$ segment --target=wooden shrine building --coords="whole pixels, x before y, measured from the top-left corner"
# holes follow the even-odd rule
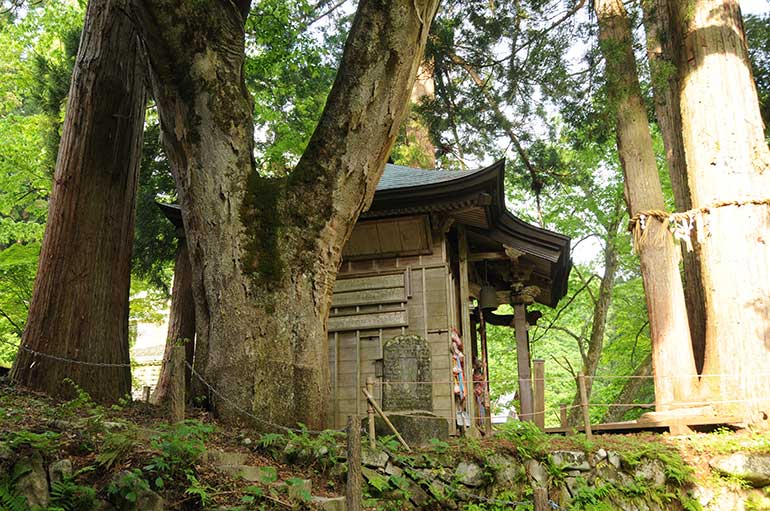
[[[365,415],[368,407],[361,390],[368,378],[375,378],[374,395],[386,412],[405,413],[424,411],[447,420],[450,434],[458,432],[458,425],[477,427],[481,401],[473,398],[474,366],[477,380],[488,380],[485,322],[517,326],[518,354],[525,386],[531,388],[525,305],[536,302],[553,307],[566,292],[570,267],[570,238],[526,223],[506,210],[504,190],[504,160],[487,167],[472,171],[423,170],[387,164],[370,208],[361,215],[344,250],[328,324],[329,354],[332,394],[329,404],[330,427],[343,427],[349,414]],[[490,311],[503,304],[514,304],[516,320],[511,316],[493,316]],[[522,387],[522,412],[532,414],[531,390]]]
[[[505,206],[503,160],[488,167],[471,171],[423,170],[387,164],[370,208],[361,215],[343,252],[343,259],[337,279],[328,326],[331,395],[328,404],[329,427],[344,427],[349,414],[366,415],[368,405],[361,390],[369,379],[374,379],[373,395],[387,414],[404,417],[427,415],[442,423],[447,434],[458,434],[462,428],[490,428],[488,411],[482,413],[479,408],[489,408],[485,324],[513,326],[516,332],[522,416],[533,417],[527,325],[539,313],[527,314],[526,305],[536,302],[553,307],[565,295],[570,267],[570,238],[517,219]],[[177,206],[160,205],[171,221],[181,228],[181,215]],[[500,304],[513,304],[514,316],[498,316],[491,313]],[[481,385],[485,398],[479,399],[473,393]]]

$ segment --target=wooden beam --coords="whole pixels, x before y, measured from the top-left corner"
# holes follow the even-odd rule
[[[526,305],[518,303],[514,305],[514,323],[515,335],[517,343],[517,358],[520,402],[521,404],[521,416],[523,420],[533,421],[533,393],[531,376],[530,355],[526,318]]]
[[[470,436],[475,437],[479,435],[477,427],[473,389],[473,375],[471,341],[471,322],[469,302],[469,269],[467,236],[464,225],[458,224],[457,229],[458,235],[460,291],[459,296],[461,308],[461,325],[465,359],[464,372],[465,382],[467,390],[465,402],[466,411],[470,417],[471,426],[469,432]]]
[[[469,260],[472,262],[482,261],[489,260],[511,260],[504,252],[477,252],[469,255]]]

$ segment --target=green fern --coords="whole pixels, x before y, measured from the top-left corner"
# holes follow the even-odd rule
[[[66,479],[62,481],[54,482],[51,486],[51,505],[63,511],[89,511],[94,508],[96,499],[96,491],[92,488],[79,485],[70,479]],[[51,507],[48,511],[52,511]]]
[[[127,433],[119,432],[111,432],[106,434],[104,440],[101,450],[96,459],[100,466],[109,469],[117,462],[126,457],[134,448],[137,442],[131,430]]]
[[[17,494],[12,480],[6,479],[0,479],[0,511],[31,511],[25,498]]]

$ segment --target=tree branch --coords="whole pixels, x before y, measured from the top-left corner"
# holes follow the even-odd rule
[[[559,316],[575,299],[588,285],[595,277],[595,275],[592,275],[585,284],[578,289],[562,308],[559,309],[554,317],[550,323],[549,326],[544,329],[543,333],[538,336],[532,341],[533,343],[541,339],[555,323]]]
[[[4,317],[11,325],[14,329],[20,338],[23,334],[23,328],[18,325],[6,312],[1,309],[0,310],[0,316]]]
[[[466,61],[454,52],[450,50],[449,55],[451,61],[465,70],[479,89],[484,98],[491,107],[521,159],[528,171],[532,182],[531,186],[536,198],[538,216],[541,227],[544,225],[541,202],[541,193],[543,186],[543,182],[520,141],[518,137],[513,130],[512,125],[501,109],[499,104],[488,92],[485,81],[477,71]]]

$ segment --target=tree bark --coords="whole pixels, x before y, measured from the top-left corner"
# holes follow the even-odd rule
[[[251,103],[242,76],[244,56],[244,11],[226,3],[162,0],[132,0],[132,12],[145,39],[151,61],[154,94],[158,105],[166,147],[173,163],[192,266],[197,328],[196,368],[229,401],[214,399],[214,409],[226,420],[244,419],[231,402],[268,421],[286,425],[300,421],[313,428],[324,427],[329,384],[326,326],[341,252],[360,212],[369,205],[405,112],[437,0],[361,1],[346,45],[342,63],[321,120],[301,160],[287,179],[257,176],[252,156],[253,136]]]
[[[770,220],[767,204],[733,204],[729,202],[751,199],[767,200],[770,195],[770,153],[766,144],[756,91],[749,62],[739,6],[734,0],[688,0],[670,3],[671,22],[668,28],[675,40],[679,41],[677,62],[682,138],[691,203],[694,208],[708,208],[703,215],[704,221],[698,227],[701,235],[700,274],[706,313],[704,373],[703,382],[711,401],[721,405],[722,412],[739,414],[756,424],[770,415],[770,380],[767,367],[770,351]]]
[[[670,177],[677,210],[686,211],[693,208],[687,178],[687,169],[682,136],[682,122],[679,106],[679,77],[676,70],[679,66],[675,49],[682,46],[681,36],[668,30],[671,20],[670,4],[665,0],[644,0],[642,4],[646,34],[648,59],[650,64],[656,116],[663,138]],[[705,348],[705,297],[701,286],[700,265],[700,245],[696,238],[691,241],[692,251],[683,246],[684,290],[692,343],[697,370],[701,372],[703,368]]]
[[[136,191],[145,108],[144,67],[134,26],[123,13],[122,0],[91,0],[88,7],[78,55],[74,70],[58,157],[46,228],[28,321],[21,344],[40,353],[95,364],[118,364],[113,366],[84,365],[60,361],[20,349],[12,373],[14,381],[54,395],[65,396],[72,394],[70,386],[61,384],[68,377],[99,401],[114,401],[130,392],[130,373],[128,343],[128,299]]]
[[[619,203],[612,213],[606,234],[604,252],[604,270],[592,316],[591,333],[589,340],[588,349],[584,360],[582,372],[586,377],[586,390],[588,399],[590,400],[594,377],[596,373],[603,349],[608,313],[611,304],[612,292],[619,264],[617,245],[617,237],[621,219]],[[580,425],[582,421],[582,413],[579,406],[581,402],[580,393],[578,389],[572,403],[569,416],[569,425]]]
[[[194,364],[195,336],[195,306],[192,291],[192,272],[185,237],[179,237],[175,263],[174,276],[166,344],[158,381],[151,397],[151,402],[163,406],[168,406],[169,393],[171,382],[171,366],[173,347],[184,341],[185,348],[185,359],[190,366]],[[191,371],[185,366],[185,393],[189,398],[191,390]]]
[[[648,217],[644,234],[637,243],[650,323],[656,396],[656,407],[659,411],[671,408],[676,402],[691,400],[697,387],[696,374],[682,284],[678,268],[679,254],[664,225],[653,217]],[[648,121],[641,95],[633,52],[630,24],[621,0],[596,0],[595,7],[599,24],[600,45],[607,64],[606,72],[609,99],[616,110],[618,151],[624,172],[626,197],[631,217],[646,210],[663,210],[665,206],[656,164]]]

